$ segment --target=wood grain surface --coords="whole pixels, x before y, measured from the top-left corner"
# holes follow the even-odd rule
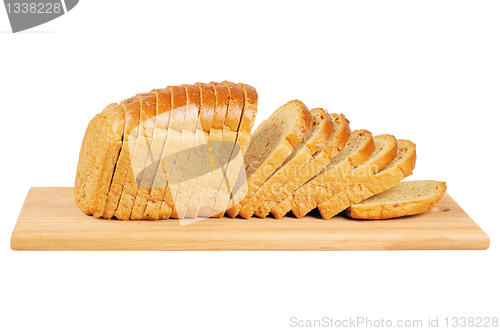
[[[430,211],[419,215],[382,221],[355,221],[342,216],[337,216],[327,221],[322,220],[316,210],[309,215],[301,219],[286,217],[280,220],[251,218],[247,220],[226,218],[218,219],[201,219],[191,224],[182,226],[178,220],[156,221],[122,221],[97,219],[83,214],[78,208],[74,199],[73,188],[61,187],[52,188],[31,188],[22,209],[11,238],[11,249],[16,250],[465,250],[488,249],[490,239],[447,193]]]

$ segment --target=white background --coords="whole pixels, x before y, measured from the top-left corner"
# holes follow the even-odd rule
[[[496,1],[140,1],[83,1],[61,18],[19,34],[11,34],[6,12],[0,7],[1,174],[0,271],[0,330],[288,330],[292,316],[302,319],[363,317],[393,319],[464,316],[499,316],[499,241],[498,113],[500,109],[500,2]],[[10,250],[10,236],[30,186],[73,186],[80,144],[88,121],[108,104],[154,88],[185,83],[227,80],[249,83],[259,90],[259,112],[256,125],[282,104],[297,97],[308,105],[346,114],[353,129],[368,129],[375,134],[390,133],[417,143],[418,162],[412,179],[446,180],[449,193],[492,239],[488,251],[344,252],[15,252]]]

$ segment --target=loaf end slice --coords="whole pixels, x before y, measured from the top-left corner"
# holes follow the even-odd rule
[[[447,187],[445,182],[430,180],[418,180],[416,181],[407,181],[398,183],[397,185],[387,190],[377,194],[359,203],[353,205],[346,209],[347,215],[352,218],[372,220],[377,219],[386,219],[419,214],[428,210],[441,199],[446,191]]]

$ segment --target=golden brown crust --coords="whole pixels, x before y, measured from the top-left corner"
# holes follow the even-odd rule
[[[210,84],[213,88],[216,100],[215,115],[214,121],[212,123],[212,129],[218,129],[222,130],[224,128],[224,124],[226,116],[228,110],[229,98],[229,92],[227,88],[222,84],[215,82],[211,82]]]
[[[285,137],[290,143],[293,146],[297,145],[301,141],[303,137],[312,125],[312,116],[309,110],[305,104],[298,100],[293,100],[286,104],[293,106],[298,110],[301,115],[297,117],[298,121],[291,132]]]
[[[255,88],[247,84],[239,83],[238,85],[242,88],[245,98],[245,106],[244,108],[239,131],[242,131],[247,133],[251,133],[257,113],[258,107],[258,94]]]
[[[347,208],[351,205],[362,201],[395,185],[411,174],[416,162],[416,153],[415,144],[407,140],[398,140],[398,150],[396,158],[388,166],[366,180],[358,182],[354,185],[345,190],[339,191],[331,198],[318,206],[319,211],[324,219],[329,219],[336,215],[343,210]]]
[[[412,200],[404,199],[405,197],[391,199],[391,201],[381,202],[377,204],[371,203],[367,205],[362,203],[355,204],[346,209],[346,213],[349,217],[359,219],[386,219],[399,217],[419,214],[428,210],[442,198],[447,188],[445,182],[431,181],[412,181],[408,182],[401,182],[395,186],[372,197],[374,198],[393,189],[397,189],[404,184],[419,186],[424,186],[432,183],[435,189],[432,195],[427,194],[422,197],[413,196],[411,190],[405,193],[405,189],[401,187],[401,193],[406,195],[412,197]]]
[[[124,129],[123,143],[117,163],[115,168],[113,177],[105,205],[103,214],[103,218],[109,219],[113,217],[117,209],[130,168],[132,155],[134,154],[135,147],[139,130],[140,120],[140,103],[137,97],[133,97],[122,101],[121,104],[124,108],[125,125]]]
[[[228,129],[237,132],[239,128],[240,124],[240,120],[242,115],[244,102],[244,95],[243,91],[239,85],[232,82],[227,81],[223,81],[222,84],[228,89],[229,93],[229,102],[227,114],[226,118],[224,123],[225,127],[224,129]]]
[[[204,132],[209,133],[212,127],[212,123],[215,118],[215,94],[213,88],[210,84],[202,83],[197,82],[196,85],[198,86],[200,94],[200,102],[201,106],[200,117],[200,121]]]

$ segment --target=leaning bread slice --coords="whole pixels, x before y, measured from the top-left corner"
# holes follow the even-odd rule
[[[293,100],[277,109],[268,119],[261,123],[252,136],[249,146],[244,158],[247,178],[247,193],[245,198],[241,202],[227,210],[229,216],[234,217],[238,214],[242,207],[248,200],[260,187],[278,168],[292,153],[294,148],[303,138],[311,126],[312,122],[312,116],[308,108],[300,100]]]
[[[386,219],[419,214],[428,210],[441,199],[446,190],[446,183],[432,180],[418,180],[416,181],[407,181],[398,183],[397,185],[349,207],[346,212],[349,217],[359,219]]]
[[[125,110],[125,128],[122,146],[118,160],[114,170],[113,178],[109,190],[103,214],[103,218],[109,219],[113,217],[119,203],[130,167],[132,156],[134,153],[138,135],[140,123],[140,103],[137,97],[132,97],[121,102],[121,104]]]
[[[223,84],[212,82],[210,84],[214,90],[215,98],[215,106],[214,119],[210,131],[209,136],[212,170],[209,176],[208,184],[206,187],[199,212],[200,216],[210,217],[221,212],[215,210],[215,204],[219,190],[224,180],[224,174],[222,170],[222,153],[221,146],[226,144],[223,141],[223,137],[224,125],[228,109],[229,99],[229,92]]]
[[[89,124],[83,140],[78,162],[77,173],[75,181],[75,195],[77,203],[81,210],[88,215],[92,214],[96,217],[101,217],[104,209],[115,166],[120,153],[124,131],[124,109],[122,105],[110,104],[99,114],[94,117]]]
[[[212,85],[201,83],[196,83],[200,92],[200,119],[203,130],[201,135],[197,132],[197,140],[198,148],[202,150],[198,151],[202,156],[201,164],[196,176],[196,180],[194,184],[194,191],[190,198],[185,215],[188,218],[196,218],[200,210],[204,194],[209,184],[210,173],[213,170],[212,165],[210,151],[210,135],[212,124],[215,119],[215,95]]]
[[[398,147],[396,157],[389,165],[366,180],[358,182],[341,191],[336,191],[336,193],[332,198],[318,206],[319,211],[324,219],[329,219],[353,204],[358,203],[374,195],[384,191],[392,187],[411,174],[416,162],[416,152],[415,145],[411,142],[407,140],[397,140]]]
[[[152,182],[149,188],[149,196],[141,218],[144,219],[157,220],[159,216],[161,205],[166,187],[166,183],[165,170],[163,166],[163,161],[167,136],[167,132],[170,120],[171,108],[171,96],[170,89],[155,89],[150,92],[156,94],[156,118],[153,136],[153,143],[151,149],[152,153],[150,158],[151,164],[147,167],[148,175],[152,177]]]
[[[295,146],[293,152],[264,183],[240,210],[239,215],[247,219],[252,216],[256,208],[266,200],[274,198],[281,193],[281,189],[289,179],[297,173],[299,169],[310,161],[315,153],[324,147],[331,137],[333,130],[333,123],[328,113],[323,108],[316,108],[311,110],[313,120],[311,127],[300,143]]]
[[[156,96],[151,93],[137,94],[140,105],[140,125],[134,152],[131,156],[129,169],[117,209],[114,214],[117,219],[122,220],[129,220],[138,191],[139,186],[149,155],[150,148],[152,141],[152,134],[154,126],[156,111]]]
[[[294,205],[308,199],[309,195],[317,192],[321,192],[322,187],[328,185],[349,173],[357,166],[367,160],[375,149],[375,143],[372,134],[366,130],[356,130],[351,133],[349,140],[343,150],[336,156],[329,163],[319,174],[312,178],[304,184],[273,208],[272,212],[275,218],[281,218],[294,207]]]
[[[329,164],[332,159],[344,148],[351,134],[349,122],[343,114],[329,114],[333,124],[333,133],[325,146],[314,154],[312,159],[307,164],[303,166],[276,191],[265,197],[266,200],[255,210],[254,214],[261,218],[266,217],[277,205],[291,194],[298,188],[316,175]]]
[[[176,193],[177,183],[174,183],[172,179],[175,165],[178,157],[181,153],[181,145],[182,135],[186,113],[187,97],[184,87],[180,86],[168,86],[171,97],[171,109],[170,120],[167,132],[167,139],[164,147],[162,163],[165,172],[166,182],[166,187],[160,208],[159,219],[165,219],[170,217],[172,212],[175,210],[174,195]]]

